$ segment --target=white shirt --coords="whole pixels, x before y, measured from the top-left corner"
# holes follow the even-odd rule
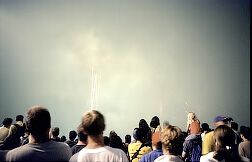
[[[214,154],[214,152],[209,152],[208,154],[201,156],[200,161],[201,162],[219,162],[219,161],[213,158]],[[225,162],[223,160],[220,162]]]
[[[154,162],[184,162],[182,159],[177,156],[173,155],[163,155],[154,160]]]
[[[110,146],[104,146],[106,147],[101,147],[96,149],[92,149],[84,148],[80,151],[77,160],[79,162],[128,162],[128,159],[126,155],[122,150],[109,147]]]

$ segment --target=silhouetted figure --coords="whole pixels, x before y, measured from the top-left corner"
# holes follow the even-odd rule
[[[23,115],[17,115],[16,118],[16,123],[11,125],[10,127],[8,136],[6,137],[3,143],[3,146],[1,146],[1,149],[10,150],[15,148],[21,146],[21,137],[24,136],[26,127],[25,128],[25,124],[23,122],[23,117],[24,119]]]
[[[75,145],[76,143],[75,139],[77,136],[77,132],[73,130],[72,129],[69,133],[69,140],[66,141],[67,144],[71,147]]]
[[[242,141],[239,145],[238,148],[239,154],[245,162],[246,161],[250,161],[250,145],[251,135],[252,137],[251,133],[251,131],[252,133],[251,128],[243,126],[241,126],[240,129],[240,134]]]
[[[86,147],[87,143],[87,135],[80,131],[79,130],[78,137],[78,143],[75,145],[71,147],[72,153],[73,155],[78,152],[85,147]]]
[[[60,129],[57,127],[53,127],[52,129],[51,127],[50,133],[50,137],[51,135],[50,139],[57,142],[61,142],[60,138],[58,137],[60,132]]]
[[[0,127],[0,144],[3,143],[4,139],[5,140],[9,133],[9,130],[13,120],[10,118],[5,118],[2,123],[3,125],[4,126]]]

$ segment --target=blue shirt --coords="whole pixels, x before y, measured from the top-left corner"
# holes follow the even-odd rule
[[[162,155],[163,155],[162,150],[156,149],[158,150],[155,150],[147,154],[143,155],[143,156],[140,160],[139,162],[154,162],[155,159]]]

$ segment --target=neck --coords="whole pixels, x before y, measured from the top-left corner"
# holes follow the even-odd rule
[[[88,143],[86,147],[86,148],[93,149],[102,147],[106,146],[104,145],[103,136],[101,133],[100,135],[94,136],[92,136],[88,135],[87,143]]]
[[[38,137],[30,134],[28,138],[29,138],[29,143],[34,144],[48,142],[50,140],[49,137],[50,136],[44,136]]]
[[[78,143],[75,145],[87,145],[87,143],[83,141],[78,140]]]

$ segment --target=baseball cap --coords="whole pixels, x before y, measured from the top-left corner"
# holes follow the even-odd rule
[[[222,121],[224,121],[227,117],[223,115],[219,115],[215,117],[213,121],[214,123]]]

